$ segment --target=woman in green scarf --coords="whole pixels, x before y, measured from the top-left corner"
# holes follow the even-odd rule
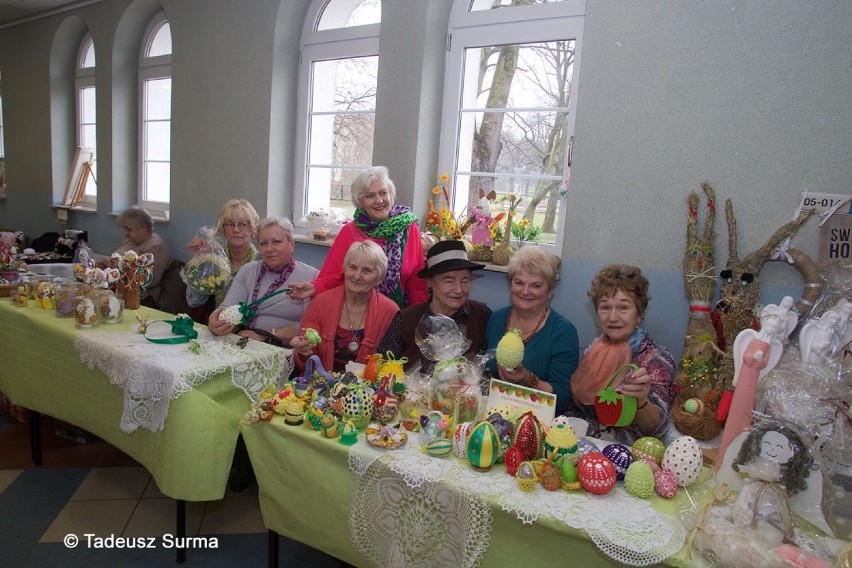
[[[343,284],[343,258],[353,242],[372,240],[382,247],[388,258],[388,271],[378,289],[402,308],[427,301],[427,295],[424,280],[417,277],[417,273],[424,268],[424,257],[416,215],[406,206],[394,205],[395,187],[385,167],[375,166],[360,172],[350,186],[352,201],[356,208],[352,220],[345,224],[332,245],[318,276],[314,281],[291,284],[291,297],[295,299],[306,299]]]

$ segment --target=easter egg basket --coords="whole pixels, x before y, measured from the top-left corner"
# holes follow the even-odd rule
[[[640,368],[634,364],[626,364],[618,368],[610,378],[605,388],[597,394],[594,405],[597,416],[601,424],[608,426],[624,427],[630,425],[634,420],[637,410],[636,397],[626,396],[616,391],[613,387],[613,382],[626,370],[634,371]]]
[[[404,445],[408,440],[407,433],[399,428],[392,426],[383,426],[376,424],[372,424],[365,429],[365,438],[369,445],[379,448],[386,449],[396,449]]]

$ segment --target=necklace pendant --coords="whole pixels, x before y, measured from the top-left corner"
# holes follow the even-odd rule
[[[359,347],[359,343],[353,339],[348,345],[348,347],[349,351],[354,353],[354,352],[358,351]]]

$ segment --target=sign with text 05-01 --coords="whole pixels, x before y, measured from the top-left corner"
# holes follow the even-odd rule
[[[830,210],[845,202],[837,211],[837,213],[848,214],[852,214],[852,203],[850,195],[816,192],[812,192],[804,190],[801,195],[800,209],[803,210],[813,209],[818,213]]]

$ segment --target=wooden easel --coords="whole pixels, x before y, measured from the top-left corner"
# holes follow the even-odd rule
[[[94,184],[96,184],[96,178],[93,169],[93,160],[90,158],[89,160],[83,163],[79,177],[75,186],[75,190],[73,196],[69,205],[72,207],[78,206],[82,203],[90,175]]]

